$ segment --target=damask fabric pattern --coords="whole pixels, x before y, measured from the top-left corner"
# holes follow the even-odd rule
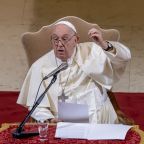
[[[141,134],[135,130],[131,129],[128,132],[126,136],[125,140],[94,140],[72,139],[64,139],[54,138],[55,133],[56,129],[56,126],[54,125],[49,125],[48,133],[48,140],[45,142],[43,143],[48,144],[143,144],[143,138],[144,134]],[[15,125],[4,126],[7,128],[0,128],[0,144],[40,144],[39,137],[37,136],[25,139],[16,139],[12,138],[12,134],[11,133],[15,130],[17,126]],[[32,131],[36,131],[37,129],[37,125],[26,125],[25,127],[25,131],[29,131],[28,132]]]

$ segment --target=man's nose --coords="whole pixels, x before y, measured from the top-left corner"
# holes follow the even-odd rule
[[[63,46],[63,44],[61,40],[59,38],[58,42],[58,46]]]

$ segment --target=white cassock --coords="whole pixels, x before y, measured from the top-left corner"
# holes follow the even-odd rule
[[[87,104],[89,109],[89,121],[92,123],[115,123],[117,120],[117,116],[115,111],[111,103],[107,94],[107,90],[111,89],[113,84],[120,78],[124,71],[127,63],[131,58],[130,52],[128,48],[120,43],[111,41],[111,42],[116,50],[116,53],[112,53],[107,51],[104,51],[101,47],[96,44],[92,42],[81,43],[77,45],[76,51],[73,55],[72,62],[66,70],[60,72],[56,81],[49,90],[40,104],[37,108],[32,115],[36,120],[37,118],[36,112],[42,113],[46,119],[50,118],[54,118],[57,114],[58,108],[58,96],[60,96],[64,87],[65,89],[65,95],[69,98],[65,100],[67,102],[81,104]],[[40,83],[43,77],[50,73],[52,71],[57,68],[57,64],[60,64],[60,62],[56,60],[53,49],[52,51],[43,56],[34,63],[31,67],[26,77],[21,90],[20,94],[18,98],[17,103],[30,108],[32,107],[35,100],[36,94]],[[39,93],[39,96],[43,92],[50,82],[50,78],[42,83]]]

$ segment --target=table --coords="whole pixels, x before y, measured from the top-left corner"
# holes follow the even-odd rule
[[[43,144],[144,144],[144,132],[141,130],[140,130],[138,126],[134,126],[133,128],[129,130],[126,136],[125,140],[93,140],[75,139],[62,139],[56,138],[54,137],[56,128],[56,125],[49,125],[48,132],[48,140]],[[43,143],[39,141],[39,136],[37,136],[25,139],[15,139],[13,138],[11,133],[17,128],[18,124],[14,124],[7,123],[2,125],[0,129],[0,144],[39,144]],[[29,124],[26,124],[25,127],[25,131],[37,131],[37,125],[33,123]]]

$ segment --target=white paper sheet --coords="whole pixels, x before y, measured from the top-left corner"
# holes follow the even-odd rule
[[[117,139],[124,140],[127,132],[132,126],[119,124],[98,124],[80,123],[71,123],[61,122],[57,124],[57,127],[55,137],[60,138],[70,138],[83,139],[96,140],[100,140]]]
[[[124,140],[127,132],[131,127],[131,126],[119,124],[90,124],[88,129],[89,129],[87,137],[87,139],[92,140],[98,139],[102,140],[106,139],[104,140],[111,139],[117,139]]]
[[[82,123],[89,123],[88,107],[88,105],[82,104],[67,103],[63,102],[58,102],[58,118],[63,121],[65,122],[69,122]]]
[[[79,123],[74,123],[76,124],[72,123],[61,122],[57,124],[57,127],[55,137],[62,138],[75,138],[80,139],[78,138],[85,139],[87,135],[87,124],[84,125]],[[74,125],[74,129],[73,127]]]

